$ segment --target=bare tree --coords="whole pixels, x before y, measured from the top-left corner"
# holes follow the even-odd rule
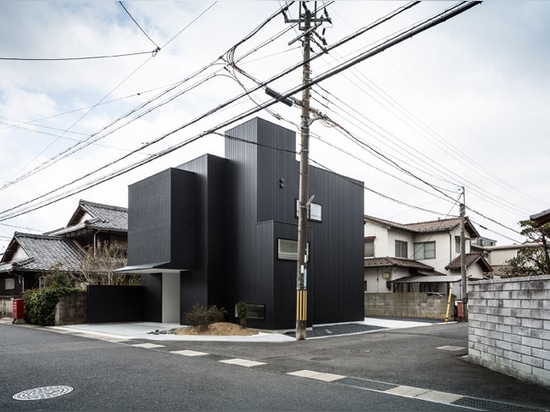
[[[127,261],[126,250],[120,247],[116,244],[111,244],[107,242],[102,242],[94,249],[88,248],[86,260],[80,273],[76,274],[76,281],[85,286],[90,285],[140,285],[140,276],[113,272],[113,271],[126,265]]]

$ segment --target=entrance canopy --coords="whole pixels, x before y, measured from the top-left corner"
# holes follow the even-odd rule
[[[161,263],[145,264],[144,265],[126,266],[115,270],[112,272],[119,273],[143,274],[164,273],[170,273],[179,274],[180,272],[190,270],[188,269],[175,268],[165,267],[170,265],[170,262],[159,262]]]

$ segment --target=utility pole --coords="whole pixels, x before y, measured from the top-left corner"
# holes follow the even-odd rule
[[[304,33],[297,38],[302,38],[303,52],[303,65],[302,82],[305,87],[302,91],[301,134],[298,211],[297,279],[296,310],[296,340],[306,340],[307,316],[307,265],[308,261],[307,250],[307,228],[308,210],[312,199],[309,198],[309,137],[310,115],[310,89],[309,85],[311,77],[310,61],[311,47],[311,33],[324,21],[328,21],[328,17],[317,17],[317,2],[314,3],[314,10],[309,10],[304,0],[299,5],[299,20],[286,19],[286,22],[298,22],[298,28]],[[290,45],[297,39],[290,41]]]
[[[465,192],[464,187],[462,187],[463,201],[460,205],[460,221],[461,225],[460,234],[460,246],[461,250],[460,261],[461,276],[462,296],[463,308],[464,314],[463,319],[467,321],[467,300],[468,302],[467,292],[466,262],[465,241]]]

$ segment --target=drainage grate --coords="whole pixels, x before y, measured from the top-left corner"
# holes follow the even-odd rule
[[[43,387],[26,390],[13,395],[13,399],[22,401],[29,400],[35,400],[48,399],[57,397],[65,395],[73,391],[73,388],[69,386],[46,386],[48,387]]]
[[[463,397],[451,403],[452,405],[468,407],[474,409],[488,411],[511,411],[515,412],[528,411],[540,411],[540,409],[526,407],[518,405],[500,402],[492,401],[483,399],[468,397]]]

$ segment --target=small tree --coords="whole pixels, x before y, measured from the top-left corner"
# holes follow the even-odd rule
[[[193,327],[197,328],[200,331],[204,331],[208,330],[209,325],[216,322],[223,322],[227,313],[224,308],[219,308],[215,305],[210,306],[208,308],[197,303],[192,306],[191,311],[185,313],[185,322]]]
[[[246,328],[247,311],[247,307],[245,302],[243,301],[239,301],[235,306],[238,318],[239,318],[241,328],[244,329]]]
[[[522,227],[521,234],[527,237],[533,242],[539,244],[540,246],[525,248],[520,249],[516,257],[507,261],[508,266],[504,271],[509,276],[533,276],[546,275],[550,274],[550,262],[548,241],[550,238],[550,223],[539,225],[532,220],[519,221],[520,226]]]

